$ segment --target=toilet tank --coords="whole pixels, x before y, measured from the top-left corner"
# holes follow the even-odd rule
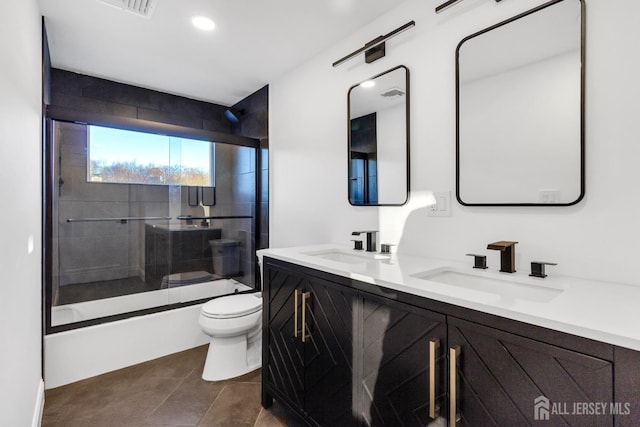
[[[236,240],[226,239],[209,240],[212,250],[213,273],[222,276],[232,276],[239,273],[240,265],[240,242]]]

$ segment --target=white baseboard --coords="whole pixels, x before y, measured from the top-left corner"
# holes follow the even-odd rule
[[[40,427],[41,425],[44,407],[45,399],[44,390],[44,382],[41,378],[38,388],[34,410],[31,427]]]

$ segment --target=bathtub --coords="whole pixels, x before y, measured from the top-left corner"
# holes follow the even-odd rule
[[[195,347],[207,344],[210,338],[201,331],[197,320],[203,303],[181,308],[154,313],[47,335],[44,339],[45,388],[49,389]],[[52,325],[68,323],[173,303],[191,301],[253,289],[232,279],[225,279],[205,283],[60,306],[52,307]]]
[[[70,304],[55,306],[51,308],[51,325],[55,326],[113,315],[178,303],[191,301],[244,291],[253,289],[232,279],[220,279],[191,285],[138,293],[115,297]]]

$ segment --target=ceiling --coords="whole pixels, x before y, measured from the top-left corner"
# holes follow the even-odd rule
[[[404,1],[394,0],[157,0],[150,18],[141,17],[106,4],[98,0],[39,0],[41,12],[45,19],[53,67],[228,106],[232,105],[324,50]],[[191,18],[198,15],[209,16],[217,25],[213,31],[205,32],[192,26]],[[389,29],[380,28],[380,35]]]

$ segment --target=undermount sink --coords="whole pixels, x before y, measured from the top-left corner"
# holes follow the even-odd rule
[[[545,285],[527,282],[512,279],[512,278],[493,273],[480,273],[474,274],[446,268],[416,274],[411,277],[441,283],[448,285],[471,290],[497,296],[505,299],[524,300],[538,302],[550,301],[562,293],[562,289],[550,287]]]
[[[302,254],[323,259],[348,264],[356,264],[378,260],[388,259],[391,257],[375,253],[365,252],[349,252],[342,250],[331,249],[327,250],[307,252]]]

